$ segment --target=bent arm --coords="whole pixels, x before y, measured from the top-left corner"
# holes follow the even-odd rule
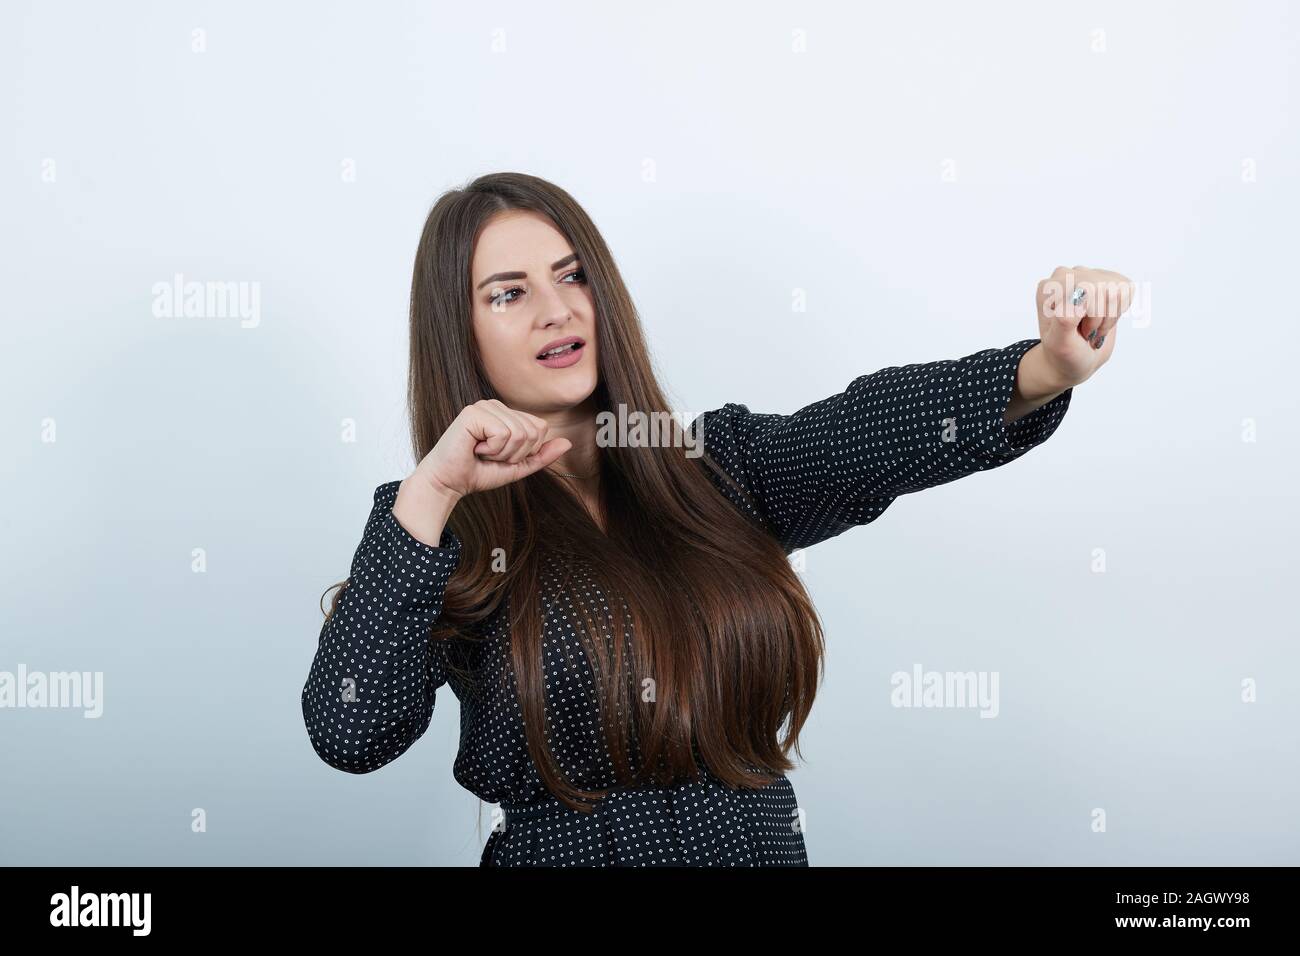
[[[392,510],[401,482],[389,482],[376,489],[373,507],[335,611],[324,623],[301,699],[304,722],[314,750],[328,765],[350,773],[368,773],[399,757],[425,732],[431,720],[437,688],[446,682],[446,662],[442,645],[429,641],[429,627],[441,612],[446,585],[459,562],[461,543],[449,529],[442,529],[438,547],[415,538],[399,521]]]

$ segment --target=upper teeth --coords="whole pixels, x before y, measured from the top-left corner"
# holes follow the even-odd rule
[[[559,346],[541,354],[544,356],[554,355],[566,350],[576,347],[578,343],[574,342]]]

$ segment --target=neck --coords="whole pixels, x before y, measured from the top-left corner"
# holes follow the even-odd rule
[[[577,407],[538,415],[548,422],[548,434],[550,438],[562,437],[570,440],[571,448],[548,467],[550,471],[582,476],[584,484],[597,481],[599,466],[599,451],[596,442],[595,404],[589,401]]]
[[[548,437],[566,437],[571,443],[571,448],[545,470],[557,476],[556,480],[574,494],[604,533],[606,527],[600,504],[601,496],[600,451],[596,443],[595,403],[590,400],[577,407],[538,414],[548,423]]]

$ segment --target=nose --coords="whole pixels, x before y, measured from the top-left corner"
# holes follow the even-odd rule
[[[538,305],[538,323],[540,327],[545,328],[567,324],[572,318],[572,312],[568,305],[556,293],[552,292]]]

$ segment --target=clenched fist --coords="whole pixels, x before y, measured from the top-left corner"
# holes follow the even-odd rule
[[[392,510],[397,520],[416,538],[435,547],[439,542],[447,519],[458,500],[468,494],[489,490],[523,478],[551,464],[573,446],[567,438],[548,436],[549,423],[538,417],[510,408],[498,400],[486,399],[465,407],[414,471],[403,481]]]
[[[458,496],[492,489],[523,478],[550,464],[571,448],[571,442],[565,438],[553,438],[548,435],[549,425],[544,419],[510,408],[498,400],[486,399],[465,407],[418,466],[414,475]]]
[[[1039,282],[1037,293],[1037,312],[1044,360],[1063,389],[1087,380],[1112,354],[1115,343],[1115,331],[1119,317],[1131,306],[1136,291],[1134,283],[1125,276],[1112,271],[1076,266],[1072,269],[1058,266],[1049,277]]]

